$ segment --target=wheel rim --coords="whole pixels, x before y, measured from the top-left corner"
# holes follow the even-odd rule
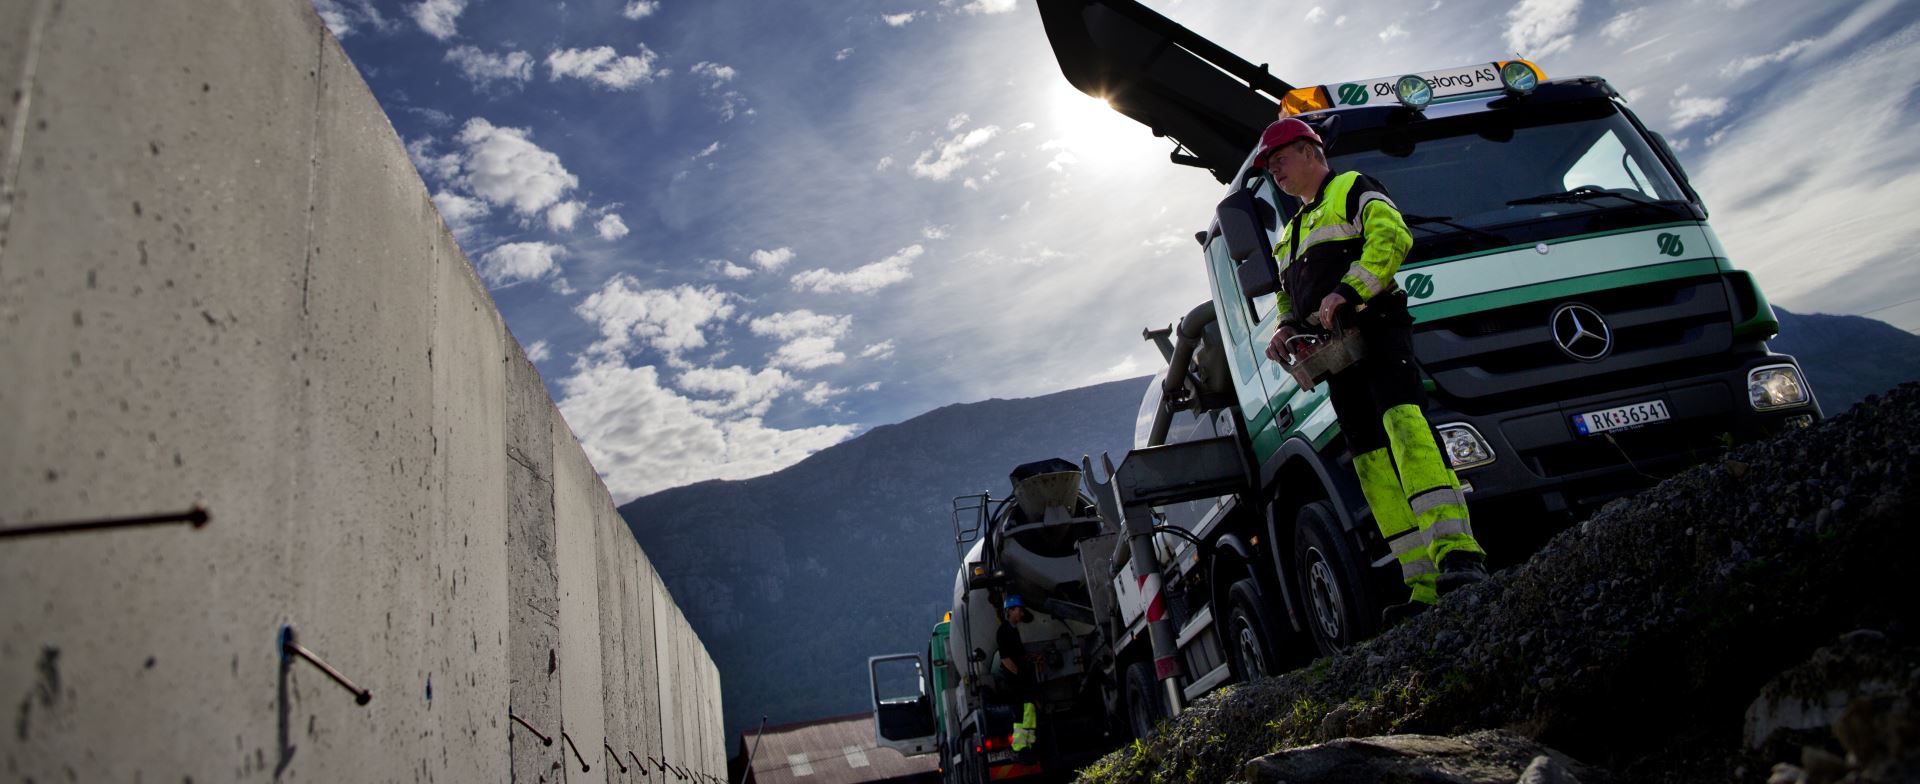
[[[1337,580],[1330,565],[1322,553],[1316,548],[1309,548],[1310,564],[1308,568],[1308,591],[1318,630],[1326,641],[1337,645],[1341,638],[1343,609]]]
[[[1249,678],[1265,677],[1264,658],[1258,637],[1248,621],[1242,616],[1235,619],[1237,645],[1237,649],[1242,669]]]

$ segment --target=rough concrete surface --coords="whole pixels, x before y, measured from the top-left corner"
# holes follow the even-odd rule
[[[680,740],[724,748],[716,685],[676,696],[692,682],[661,677],[660,661],[707,669],[712,664],[618,517],[604,488],[443,222],[376,100],[305,0],[218,0],[182,5],[25,0],[0,4],[0,82],[19,93],[0,113],[0,418],[0,527],[209,508],[214,521],[198,530],[179,524],[0,539],[0,777],[8,780],[603,781],[603,744],[658,754],[667,722]],[[366,706],[308,662],[282,658],[278,635],[290,625],[302,643],[373,695]],[[509,723],[509,707],[556,741],[549,747]],[[564,727],[594,770],[584,775],[559,738]],[[723,773],[717,754],[693,770]]]

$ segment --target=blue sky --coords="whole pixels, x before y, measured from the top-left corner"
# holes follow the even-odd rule
[[[1159,355],[1139,338],[1143,326],[1168,324],[1207,295],[1193,237],[1221,191],[1205,172],[1168,163],[1171,144],[1066,86],[1030,0],[580,0],[538,4],[500,0],[313,0],[406,141],[437,203],[617,500],[706,479],[763,475],[871,428],[955,402],[1039,394],[1152,372]],[[1773,302],[1797,311],[1871,315],[1910,330],[1920,328],[1920,223],[1906,212],[1920,202],[1920,2],[1799,3],[1782,0],[1446,0],[1331,2],[1148,0],[1160,12],[1299,86],[1527,56],[1552,76],[1602,74],[1679,150],[1736,264],[1755,272]]]

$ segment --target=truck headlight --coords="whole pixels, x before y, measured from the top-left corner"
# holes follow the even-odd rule
[[[1748,373],[1748,382],[1750,403],[1756,411],[1767,411],[1803,405],[1810,401],[1810,397],[1797,368],[1791,365],[1775,365],[1753,369]]]
[[[1490,446],[1472,425],[1465,423],[1453,423],[1438,426],[1436,429],[1441,439],[1441,445],[1451,468],[1457,471],[1486,465],[1495,461],[1495,456]]]

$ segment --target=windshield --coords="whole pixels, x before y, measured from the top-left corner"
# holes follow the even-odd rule
[[[1530,112],[1518,107],[1355,132],[1341,137],[1329,162],[1335,171],[1361,171],[1382,182],[1405,217],[1416,243],[1409,262],[1484,248],[1534,242],[1549,238],[1682,219],[1687,211],[1684,193],[1635,128],[1609,101],[1594,101]]]

